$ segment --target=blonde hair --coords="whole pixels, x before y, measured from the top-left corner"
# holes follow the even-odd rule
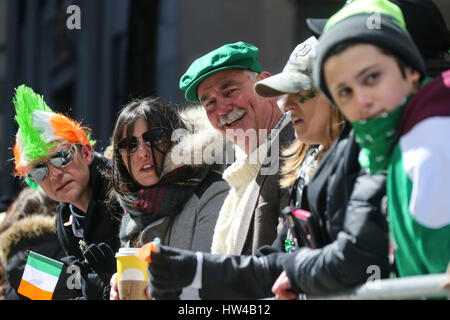
[[[301,142],[298,138],[281,152],[281,156],[284,161],[280,170],[280,188],[287,188],[294,184],[297,178],[301,166],[304,160],[306,152],[311,145]],[[322,145],[323,147],[318,153],[316,166],[321,160],[323,155],[331,146],[338,137],[345,122],[345,118],[338,108],[331,106],[330,105],[331,111],[330,119],[327,126],[326,142]],[[315,167],[312,171],[313,174],[316,169]]]

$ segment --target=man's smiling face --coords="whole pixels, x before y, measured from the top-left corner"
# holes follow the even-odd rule
[[[281,116],[281,112],[278,108],[274,99],[263,98],[256,94],[253,89],[255,82],[271,75],[266,72],[253,75],[250,71],[239,69],[231,69],[216,72],[200,83],[197,91],[199,99],[206,111],[211,124],[225,136],[231,132],[240,129],[247,133],[251,130],[258,135],[261,129],[269,132],[273,128]],[[234,135],[234,143],[237,143],[238,137]],[[250,150],[255,149],[250,146]]]

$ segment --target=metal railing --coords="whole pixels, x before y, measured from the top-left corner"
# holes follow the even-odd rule
[[[450,272],[445,273],[416,276],[388,279],[377,280],[368,282],[353,289],[336,294],[320,296],[302,296],[301,299],[312,300],[383,300],[406,299],[442,298],[450,299]]]

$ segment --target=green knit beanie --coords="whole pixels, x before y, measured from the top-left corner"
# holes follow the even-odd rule
[[[401,10],[397,5],[387,0],[355,0],[346,5],[329,19],[319,40],[317,51],[317,55],[313,69],[313,78],[316,85],[326,95],[329,100],[333,102],[324,78],[323,69],[324,62],[328,59],[330,51],[338,45],[346,42],[367,43],[386,49],[403,62],[417,71],[423,76],[425,76],[425,64],[414,42],[407,31]]]

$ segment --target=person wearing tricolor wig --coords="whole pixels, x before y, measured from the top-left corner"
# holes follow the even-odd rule
[[[47,105],[43,98],[25,85],[21,85],[15,91],[14,103],[16,114],[15,119],[19,127],[14,148],[15,175],[24,178],[31,187],[41,187],[51,199],[60,202],[57,209],[56,228],[58,238],[68,257],[67,263],[76,265],[81,268],[81,276],[84,298],[89,299],[102,299],[104,294],[109,292],[108,280],[115,271],[114,253],[120,246],[118,237],[120,222],[120,206],[106,205],[106,201],[111,171],[110,161],[92,150],[95,143],[90,137],[89,129],[77,122],[62,114],[53,112]]]
[[[450,70],[445,71],[433,79],[426,78],[425,65],[416,46],[406,30],[404,20],[400,8],[388,0],[356,0],[345,6],[329,19],[319,42],[317,58],[315,62],[314,75],[315,83],[331,101],[335,103],[351,123],[355,131],[356,139],[362,149],[359,155],[359,163],[373,174],[387,169],[387,185],[389,224],[393,239],[396,266],[400,277],[445,272],[450,260],[450,198],[448,194],[450,177],[450,149],[447,141],[450,136]]]

